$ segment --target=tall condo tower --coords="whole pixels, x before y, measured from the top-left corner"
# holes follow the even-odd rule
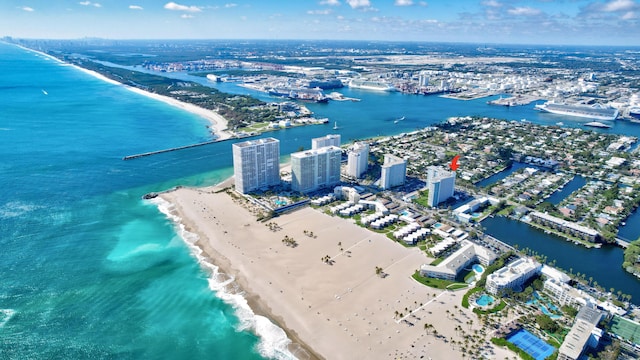
[[[244,194],[262,188],[280,184],[279,159],[280,155],[279,148],[279,140],[272,138],[264,138],[262,139],[253,140],[232,144],[235,183],[236,190]]]
[[[314,149],[318,149],[323,147],[332,146],[340,147],[341,142],[341,138],[339,134],[328,134],[327,136],[312,139],[312,150]]]
[[[361,177],[367,170],[368,166],[369,148],[369,144],[362,142],[358,142],[349,148],[348,155],[347,175],[356,179]]]
[[[311,192],[324,187],[329,187],[338,184],[340,181],[341,148],[334,146],[329,146],[321,148],[298,152],[291,154],[292,190],[303,193]]]
[[[406,161],[403,159],[393,155],[389,154],[384,154],[384,161],[381,167],[381,172],[380,187],[386,190],[398,186],[405,184],[406,174]]]
[[[440,167],[432,166],[428,168],[427,176],[428,188],[429,191],[428,196],[428,203],[432,208],[452,197],[454,193],[456,172],[452,171],[448,171]]]

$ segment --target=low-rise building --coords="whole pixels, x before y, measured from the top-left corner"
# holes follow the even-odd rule
[[[553,228],[565,233],[572,235],[591,242],[594,242],[598,240],[600,236],[596,230],[562,219],[553,216],[548,214],[534,211],[529,214],[529,215],[533,221]]]
[[[486,287],[487,291],[492,294],[499,294],[503,292],[507,289],[518,291],[523,284],[532,277],[539,273],[542,265],[532,258],[520,258],[487,276]]]
[[[479,245],[473,243],[467,240],[460,241],[461,247],[443,261],[437,265],[422,265],[420,269],[420,274],[425,277],[437,278],[449,280],[455,280],[459,273],[468,265],[474,262],[479,262],[486,266],[490,265],[498,256],[492,251]]]

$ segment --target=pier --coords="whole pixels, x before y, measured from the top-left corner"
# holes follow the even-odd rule
[[[177,147],[148,152],[137,154],[125,156],[124,155],[123,160],[130,160],[143,157],[159,154],[163,153],[176,151],[190,148],[202,146],[207,145],[218,142],[223,140],[211,140],[209,141],[193,144]]]

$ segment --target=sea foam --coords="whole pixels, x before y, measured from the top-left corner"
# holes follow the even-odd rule
[[[179,216],[173,212],[174,206],[169,202],[159,197],[147,200],[152,203],[169,219],[175,224],[178,235],[182,238],[189,248],[191,253],[202,267],[210,274],[208,279],[209,287],[217,297],[233,307],[236,315],[239,320],[238,331],[245,331],[250,330],[259,336],[260,340],[256,349],[260,355],[266,358],[286,360],[297,358],[287,349],[291,343],[284,330],[276,325],[264,316],[256,315],[250,307],[242,291],[233,277],[220,271],[219,267],[212,263],[202,255],[203,251],[195,244],[199,238],[197,234],[187,231]]]

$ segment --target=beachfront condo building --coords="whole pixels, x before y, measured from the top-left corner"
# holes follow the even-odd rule
[[[279,146],[279,140],[272,138],[264,138],[260,139],[247,141],[236,143],[232,145],[235,184],[236,191],[245,194],[263,188],[280,184],[279,159],[280,155]]]
[[[566,336],[558,351],[557,360],[575,360],[579,359],[584,351],[587,347],[596,348],[603,333],[597,326],[604,313],[597,309],[586,306],[583,306],[576,316],[574,325]]]
[[[351,146],[348,151],[347,174],[349,176],[356,179],[360,178],[367,171],[368,165],[369,151],[370,149],[369,144],[363,142],[359,142]]]
[[[492,264],[498,256],[494,252],[482,246],[473,243],[467,240],[460,241],[460,248],[453,253],[437,265],[431,265],[425,264],[420,267],[420,274],[425,277],[444,279],[454,281],[461,271],[474,262],[478,262],[486,266]]]
[[[532,258],[520,258],[487,276],[486,281],[486,288],[489,293],[496,295],[502,294],[505,290],[510,289],[514,291],[522,291],[522,286],[531,278],[539,273],[542,267],[543,266]]]
[[[428,204],[432,207],[436,207],[441,203],[453,196],[455,188],[455,181],[456,175],[455,171],[448,171],[440,167],[432,166],[428,168],[427,176],[428,190]]]
[[[328,134],[327,136],[312,139],[312,150],[319,149],[324,147],[331,146],[340,147],[341,143],[341,136],[338,134]]]
[[[380,187],[384,190],[403,185],[405,183],[406,175],[406,161],[399,157],[389,154],[384,154],[384,161],[381,167],[381,172]]]
[[[322,188],[329,187],[339,184],[340,178],[341,148],[334,146],[328,146],[321,148],[298,152],[291,154],[291,168],[292,180],[291,187],[293,191],[304,193],[308,193]]]

